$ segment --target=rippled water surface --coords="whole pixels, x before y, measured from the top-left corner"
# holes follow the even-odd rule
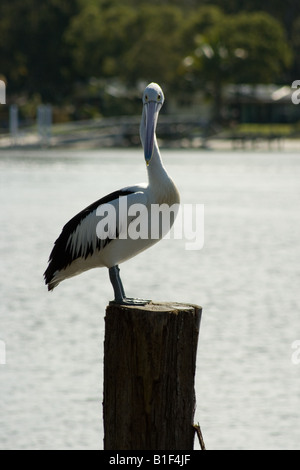
[[[182,203],[205,204],[205,242],[202,250],[186,251],[184,240],[165,240],[120,267],[127,294],[158,300],[196,303],[204,307],[198,349],[196,384],[197,406],[195,421],[200,423],[207,449],[300,449],[300,364],[293,360],[292,343],[300,338],[300,223],[299,216],[300,194],[300,156],[295,153],[270,153],[176,151],[164,150],[163,155],[165,164],[180,190]],[[105,269],[91,271],[63,283],[52,293],[47,293],[42,277],[52,245],[65,222],[88,204],[115,189],[146,180],[145,168],[141,150],[95,152],[64,151],[0,152],[0,159],[0,346],[5,346],[7,364],[0,364],[0,449],[101,449],[103,445],[102,408],[102,374],[105,306],[112,297],[112,289]]]

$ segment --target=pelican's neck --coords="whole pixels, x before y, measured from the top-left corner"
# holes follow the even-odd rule
[[[175,191],[177,195],[177,190],[172,180],[169,176],[163,164],[160,153],[157,141],[156,134],[154,136],[154,142],[153,153],[152,157],[147,166],[148,180],[148,184],[150,189],[158,195],[158,194],[162,195],[170,191]],[[145,126],[146,120],[145,110],[143,110],[142,118],[140,128],[140,135],[143,149],[145,145],[145,134],[146,130]]]
[[[151,159],[147,167],[149,186],[155,186],[161,184],[163,180],[168,177],[167,173],[163,165],[157,141],[156,135],[154,135],[154,143],[153,154]],[[143,109],[142,117],[140,127],[140,136],[143,148],[145,147],[146,117],[145,107]]]
[[[154,148],[153,155],[147,167],[148,177],[148,187],[153,195],[153,200],[158,204],[168,204],[172,206],[180,203],[180,196],[175,184],[172,179],[167,172],[163,164],[157,142],[155,136],[154,144]]]
[[[165,183],[170,179],[162,161],[156,137],[154,139],[154,148],[152,157],[147,167],[149,186],[154,188],[158,188]]]

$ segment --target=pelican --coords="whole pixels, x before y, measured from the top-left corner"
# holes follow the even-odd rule
[[[63,228],[61,234],[55,242],[49,257],[48,266],[44,274],[45,283],[50,291],[65,279],[70,278],[92,268],[105,267],[109,269],[109,276],[114,292],[114,298],[113,303],[129,305],[145,305],[149,300],[126,297],[120,276],[119,264],[129,259],[153,245],[162,238],[171,227],[175,220],[170,220],[169,228],[165,229],[160,228],[158,236],[151,237],[151,223],[154,224],[150,209],[156,205],[166,205],[170,207],[178,205],[180,200],[177,188],[163,165],[156,137],[156,128],[159,112],[164,102],[164,93],[157,83],[150,83],[145,89],[142,97],[143,107],[140,128],[140,136],[144,151],[144,155],[148,176],[148,182],[124,188],[107,195],[93,203],[73,217]],[[137,216],[140,222],[147,222],[148,236],[138,237],[129,236],[131,230],[137,222]],[[138,216],[133,215],[135,206],[140,208]],[[108,213],[111,208],[115,217],[108,218]],[[120,209],[121,205],[126,211]],[[107,218],[104,223],[105,213]]]

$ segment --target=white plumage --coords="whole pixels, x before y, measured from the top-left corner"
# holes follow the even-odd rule
[[[118,265],[153,245],[166,234],[166,229],[160,226],[158,238],[151,236],[151,227],[153,228],[154,220],[151,216],[151,208],[155,205],[165,205],[169,207],[179,205],[179,193],[174,183],[163,166],[156,138],[156,126],[159,112],[164,101],[164,96],[160,87],[156,83],[152,83],[146,87],[143,96],[143,108],[140,131],[148,173],[148,183],[127,187],[112,193],[93,203],[70,220],[63,228],[61,234],[55,243],[49,258],[49,264],[44,274],[46,284],[49,290],[53,289],[62,281],[90,269],[98,267],[108,267],[115,295],[114,302],[128,304],[143,304],[147,302],[136,299],[128,299],[125,294],[120,277]],[[137,237],[137,226],[145,228],[143,234]],[[173,219],[168,226],[167,231],[172,227]]]

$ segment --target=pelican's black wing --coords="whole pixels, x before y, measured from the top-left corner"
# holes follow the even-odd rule
[[[108,238],[104,240],[102,240],[96,237],[96,233],[91,234],[91,238],[89,242],[86,237],[84,244],[80,244],[75,251],[70,242],[80,224],[89,216],[96,217],[96,210],[100,205],[109,203],[123,196],[129,195],[135,192],[133,189],[126,188],[121,190],[113,192],[106,196],[94,202],[76,215],[64,226],[60,235],[55,242],[48,260],[49,264],[44,274],[45,283],[50,291],[54,287],[50,284],[56,272],[66,268],[68,266],[76,259],[80,257],[85,258],[85,259],[94,252],[95,248],[99,250],[112,240]]]

